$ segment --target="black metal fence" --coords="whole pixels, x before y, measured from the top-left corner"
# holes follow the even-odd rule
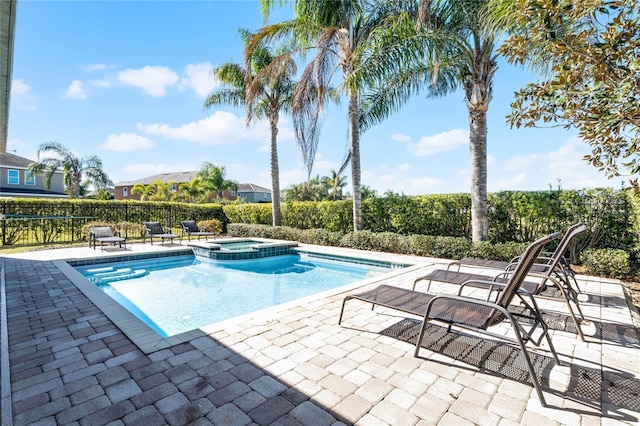
[[[140,224],[144,221],[159,221],[165,229],[179,232],[181,220],[197,220],[218,219],[226,226],[228,221],[220,205],[195,205],[180,203],[136,202],[81,200],[16,199],[0,201],[0,226],[2,246],[13,246],[79,242],[85,239],[83,228],[86,224],[92,222],[127,223]]]

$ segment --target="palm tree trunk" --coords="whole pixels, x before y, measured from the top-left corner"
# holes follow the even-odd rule
[[[272,220],[273,226],[282,226],[282,220],[280,206],[279,172],[279,168],[277,148],[277,141],[278,127],[277,129],[278,117],[277,115],[270,120],[271,134],[271,169],[272,191]]]
[[[486,241],[488,236],[487,181],[487,132],[486,111],[469,108],[470,130],[470,148],[471,170],[471,206],[472,238],[473,242]]]
[[[361,195],[361,174],[360,159],[359,138],[360,140],[358,109],[358,92],[351,91],[348,110],[351,129],[351,162],[352,174],[353,196],[353,220],[354,232],[362,230],[362,218]]]

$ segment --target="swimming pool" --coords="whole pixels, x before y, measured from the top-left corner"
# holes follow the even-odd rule
[[[169,337],[213,323],[339,287],[391,271],[391,268],[296,255],[279,256],[254,260],[218,261],[187,255],[171,257],[75,267],[79,272],[163,337]]]

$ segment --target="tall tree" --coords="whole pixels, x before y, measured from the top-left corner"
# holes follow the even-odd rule
[[[351,162],[351,173],[353,192],[353,228],[355,232],[362,229],[360,140],[360,105],[361,91],[365,81],[355,77],[361,75],[356,71],[369,56],[372,34],[375,28],[384,23],[384,15],[378,13],[374,6],[377,2],[368,2],[364,0],[290,0],[294,5],[294,18],[290,21],[267,26],[258,31],[255,39],[260,41],[291,37],[303,48],[314,49],[315,55],[301,74],[292,105],[293,119],[298,143],[302,145],[307,169],[311,173],[319,136],[318,122],[323,112],[325,104],[331,97],[330,82],[334,76],[339,75],[343,79],[339,89],[348,98],[348,129],[350,140],[349,154]],[[274,6],[286,3],[286,0],[261,0],[265,17]]]
[[[215,69],[214,74],[225,86],[210,95],[205,102],[205,107],[210,108],[215,105],[226,104],[237,106],[246,106],[246,114],[247,126],[256,120],[268,119],[270,128],[270,160],[272,195],[272,220],[273,226],[280,226],[282,222],[280,202],[279,167],[277,144],[279,117],[281,111],[289,112],[295,86],[294,77],[297,71],[296,65],[291,56],[283,52],[275,52],[261,44],[252,44],[250,49],[245,49],[248,64],[246,68],[238,64],[232,63],[227,63]],[[241,29],[241,34],[247,43],[252,34]]]
[[[28,170],[33,172],[42,174],[46,189],[49,189],[52,176],[59,170],[62,169],[64,185],[71,198],[75,198],[79,196],[82,183],[94,186],[97,190],[114,184],[103,169],[102,160],[98,157],[94,155],[79,157],[69,149],[56,141],[42,143],[37,150],[37,160],[29,165]],[[52,154],[52,156],[41,158],[41,154]]]
[[[429,97],[441,96],[463,88],[469,116],[469,128],[472,212],[472,238],[474,242],[488,240],[487,175],[487,112],[492,98],[494,74],[497,70],[495,36],[495,29],[486,12],[486,0],[390,0],[387,4],[394,9],[394,24],[377,30],[377,55],[380,59],[373,64],[381,71],[376,74],[365,68],[361,72],[375,77],[375,89],[368,92],[364,102],[363,127],[374,124],[398,109],[413,95],[422,91]]]
[[[204,190],[201,179],[197,176],[189,182],[184,183],[180,184],[179,189],[185,199],[188,203],[192,203],[197,202],[203,194]]]
[[[584,159],[610,177],[619,174],[619,164],[633,174],[640,173],[640,60],[640,3],[636,1],[603,0],[590,2],[575,2],[567,0],[494,0],[491,4],[502,25],[508,26],[513,32],[500,49],[509,62],[528,65],[537,71],[543,71],[541,80],[518,91],[512,104],[513,112],[507,118],[509,124],[517,127],[558,126],[578,128],[580,136],[593,150]]]
[[[218,198],[221,198],[225,190],[237,190],[238,186],[238,182],[226,179],[226,170],[224,166],[216,166],[215,164],[208,162],[204,162],[197,174],[197,176],[202,183],[203,187],[208,194],[214,195]]]

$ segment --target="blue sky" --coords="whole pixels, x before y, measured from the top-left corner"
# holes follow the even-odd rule
[[[163,172],[197,170],[204,161],[226,167],[227,178],[270,188],[269,135],[266,122],[246,128],[243,110],[224,106],[204,111],[203,100],[218,84],[210,75],[211,69],[224,63],[243,61],[238,28],[256,29],[263,25],[259,1],[82,1],[20,0],[18,4],[8,147],[18,155],[34,159],[38,145],[46,141],[59,141],[80,156],[95,154],[103,160],[105,170],[114,182],[136,179]],[[460,90],[442,99],[413,98],[401,111],[361,136],[362,182],[381,193],[390,190],[408,195],[469,192],[468,116],[463,94]],[[561,185],[564,189],[606,186],[620,188],[625,178],[609,180],[581,158],[590,151],[574,132],[561,129],[511,129],[504,123],[514,91],[537,78],[527,71],[501,62],[494,81],[494,96],[488,115],[488,190],[542,190]],[[338,169],[347,149],[345,101],[341,106],[327,109],[313,174],[328,175]],[[281,189],[304,180],[306,175],[294,140],[290,118],[281,118],[279,148]],[[273,14],[272,22],[287,19],[286,10]]]

